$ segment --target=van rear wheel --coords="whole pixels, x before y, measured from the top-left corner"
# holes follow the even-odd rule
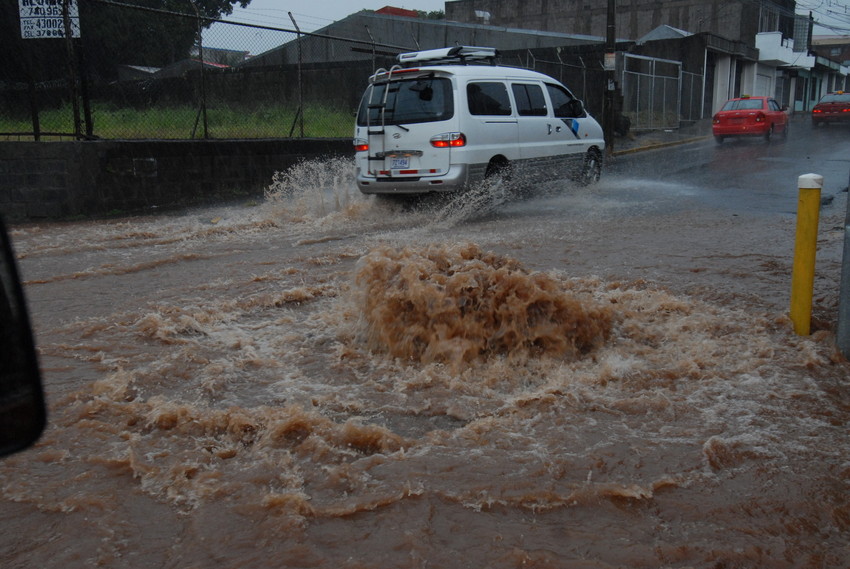
[[[597,183],[601,177],[602,163],[602,155],[597,149],[592,149],[587,152],[584,158],[578,178],[578,183],[582,186],[587,186]]]
[[[485,172],[485,179],[492,181],[501,181],[506,182],[510,180],[512,175],[512,168],[510,163],[506,160],[493,159],[489,163]]]
[[[482,187],[489,193],[501,195],[507,197],[519,197],[525,194],[528,189],[527,185],[515,178],[514,164],[503,157],[496,157],[491,160],[486,168]]]

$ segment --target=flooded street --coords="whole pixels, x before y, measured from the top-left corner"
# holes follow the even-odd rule
[[[309,567],[368,568],[480,567],[503,568],[840,568],[850,563],[850,404],[847,363],[834,344],[847,192],[821,211],[813,335],[796,337],[787,316],[796,219],[788,214],[746,215],[706,206],[693,187],[612,174],[591,190],[553,185],[516,200],[497,192],[412,205],[359,195],[347,160],[303,165],[279,177],[260,203],[122,219],[18,226],[12,233],[31,308],[49,405],[49,428],[35,448],[0,461],[0,564],[4,569],[90,567],[234,568]]]

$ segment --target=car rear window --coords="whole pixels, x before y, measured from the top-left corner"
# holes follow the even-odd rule
[[[829,94],[823,97],[820,102],[823,103],[837,103],[835,102],[844,103],[850,103],[850,93],[842,93],[838,94]]]
[[[357,125],[362,126],[369,124],[399,125],[449,120],[454,114],[454,104],[451,83],[448,78],[420,77],[385,83],[377,83],[368,87],[361,102],[357,118]]]
[[[763,99],[741,99],[739,100],[731,100],[726,103],[721,110],[723,111],[746,110],[758,110],[763,108]]]

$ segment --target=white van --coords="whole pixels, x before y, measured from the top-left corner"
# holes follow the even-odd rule
[[[567,88],[551,77],[530,70],[496,65],[497,51],[493,48],[461,46],[398,55],[399,63],[389,70],[381,69],[371,76],[357,115],[354,139],[358,187],[365,194],[410,194],[458,190],[490,176],[508,177],[519,182],[559,179],[569,175],[583,185],[597,181],[601,173],[604,145],[602,129]]]

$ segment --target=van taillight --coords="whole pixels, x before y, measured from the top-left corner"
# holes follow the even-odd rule
[[[367,141],[360,139],[355,139],[353,142],[355,152],[365,152],[369,150],[369,146]]]
[[[466,145],[466,138],[464,134],[459,132],[449,132],[440,134],[433,137],[430,140],[431,145],[436,148],[462,147]]]

